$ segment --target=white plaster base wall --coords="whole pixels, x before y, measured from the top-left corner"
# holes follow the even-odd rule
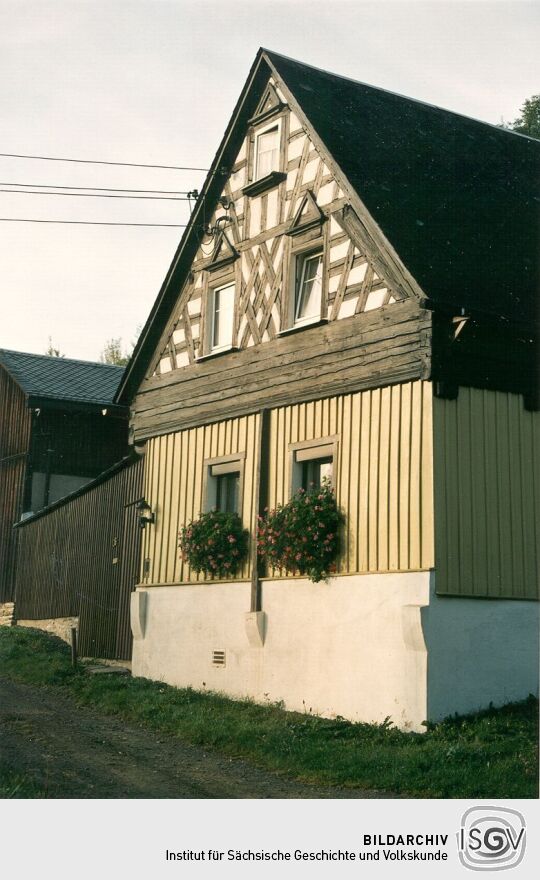
[[[532,601],[473,599],[436,596],[433,575],[429,605],[422,610],[422,623],[428,655],[428,718],[436,721],[455,713],[464,714],[488,707],[490,703],[497,706],[524,699],[530,694],[538,695],[539,677],[539,603]]]
[[[135,597],[131,605],[134,621],[133,674],[176,685],[220,691],[233,696],[249,696],[259,701],[283,701],[286,708],[327,716],[339,715],[354,720],[381,722],[389,715],[394,723],[406,729],[420,730],[427,715],[426,667],[427,659],[421,628],[421,607],[429,601],[429,572],[366,575],[335,578],[327,584],[313,584],[306,580],[265,580],[262,585],[262,605],[265,615],[265,643],[258,646],[246,620],[251,589],[248,583],[140,588],[135,596],[146,593],[145,603]],[[212,665],[212,651],[226,651],[226,666],[219,667]]]

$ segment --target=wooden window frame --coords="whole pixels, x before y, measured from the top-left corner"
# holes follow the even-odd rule
[[[253,182],[257,182],[264,179],[273,173],[282,171],[281,151],[282,133],[282,116],[269,120],[266,124],[256,128],[254,132],[254,146],[253,169]],[[260,137],[270,132],[275,129],[277,130],[277,144],[278,164],[278,168],[273,168],[264,175],[258,175],[258,162],[259,158],[258,143]]]
[[[244,478],[246,451],[203,460],[203,502],[202,506],[203,512],[208,512],[214,508],[210,503],[209,493],[210,483],[213,477],[228,473],[239,473],[238,502],[238,515],[242,518],[244,486]],[[212,473],[214,468],[217,469]]]
[[[322,230],[318,227],[307,231],[296,238],[288,250],[287,256],[284,255],[284,278],[285,282],[282,299],[281,328],[278,334],[280,336],[292,334],[314,326],[327,323],[328,301],[328,276],[329,272],[328,223]],[[296,269],[298,261],[318,253],[322,253],[322,276],[320,313],[312,319],[295,323],[294,319],[296,302]]]
[[[288,130],[288,120],[282,107],[277,107],[272,112],[272,117],[264,119],[264,124],[253,125],[250,131],[249,138],[248,167],[248,182],[242,191],[244,196],[253,197],[261,194],[285,181],[287,177],[286,169],[286,142]],[[279,138],[278,147],[279,167],[263,177],[257,177],[257,143],[258,137],[275,127],[278,128]]]
[[[238,286],[236,274],[228,268],[226,273],[222,272],[214,274],[206,272],[203,283],[200,337],[202,345],[202,352],[195,360],[200,361],[219,356],[235,350],[235,341],[238,298]],[[212,343],[214,320],[214,298],[215,292],[229,287],[234,287],[234,295],[232,329],[230,345],[213,348]]]
[[[304,461],[314,460],[322,458],[332,457],[333,474],[332,483],[335,489],[337,471],[339,459],[339,453],[340,435],[331,435],[326,437],[289,444],[289,499],[300,486],[297,485],[296,472],[296,466]],[[296,458],[298,453],[300,453],[300,459]]]

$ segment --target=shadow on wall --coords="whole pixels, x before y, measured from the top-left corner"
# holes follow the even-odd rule
[[[435,594],[435,573],[431,573],[430,604],[421,609],[422,623],[428,658],[427,689],[428,720],[436,721],[455,713],[464,714],[488,707],[490,703],[497,706],[527,698],[530,693],[538,695],[539,621],[539,604],[532,601],[440,597]]]

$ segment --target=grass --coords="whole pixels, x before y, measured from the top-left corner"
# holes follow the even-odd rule
[[[48,795],[46,789],[35,782],[28,776],[24,774],[16,772],[3,764],[0,764],[0,798],[5,799],[25,799],[46,798]]]
[[[456,717],[428,727],[425,733],[404,733],[388,723],[377,725],[323,719],[307,714],[286,712],[278,706],[231,700],[220,695],[175,688],[149,680],[118,676],[92,676],[71,668],[69,648],[55,637],[36,631],[16,627],[0,629],[0,674],[27,684],[57,688],[70,695],[79,704],[157,732],[174,735],[186,742],[215,749],[227,755],[246,758],[260,767],[307,782],[387,791],[415,797],[434,798],[535,798],[538,793],[537,776],[538,702],[534,699],[465,717]],[[16,793],[26,784],[16,777],[7,780],[7,786],[18,787],[13,796],[33,796]]]

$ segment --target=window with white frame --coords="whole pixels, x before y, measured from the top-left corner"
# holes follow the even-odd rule
[[[277,123],[271,127],[265,129],[256,135],[255,150],[255,181],[263,178],[275,171],[279,171],[280,135],[280,128]]]
[[[209,321],[208,348],[210,353],[228,349],[232,346],[234,316],[235,294],[235,284],[228,284],[211,290],[209,298]]]
[[[320,319],[321,313],[322,279],[323,255],[322,250],[315,253],[303,254],[295,257],[294,300],[294,313],[293,317],[294,325],[299,325]]]

